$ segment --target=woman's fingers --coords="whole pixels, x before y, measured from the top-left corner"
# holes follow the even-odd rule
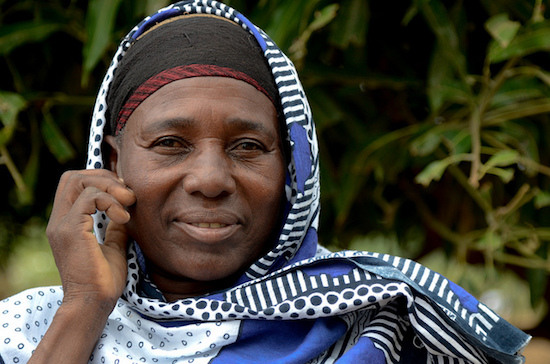
[[[115,302],[122,292],[126,278],[126,246],[128,235],[125,225],[131,218],[125,207],[135,204],[135,196],[114,173],[104,170],[92,170],[90,171],[73,171],[65,173],[60,180],[48,226],[46,231],[67,297],[77,299],[89,297],[111,303]],[[91,215],[98,210],[103,211],[111,219],[103,246],[98,244],[93,232],[93,220]]]
[[[125,225],[112,221],[108,226],[106,232],[106,236],[104,241],[104,245],[111,248],[125,258],[126,253],[126,249],[127,243],[129,236]]]
[[[53,207],[47,229],[47,234],[52,245],[64,244],[69,241],[73,240],[72,237],[78,236],[90,239],[89,233],[93,230],[93,222],[90,216],[98,210],[104,211],[109,218],[117,223],[124,224],[128,222],[130,218],[129,213],[125,210],[125,206],[129,206],[135,203],[135,196],[113,172],[105,170],[84,170],[82,171],[71,171],[64,173],[60,180],[56,193]]]
[[[104,211],[109,218],[117,223],[124,224],[128,222],[130,218],[130,216],[119,199],[114,196],[95,187],[88,187],[81,192],[81,193],[74,203],[69,211],[74,214],[80,214],[91,215],[97,211],[95,210]]]
[[[92,188],[88,195],[98,202],[105,199],[95,199],[100,190],[113,197],[121,206],[129,206],[135,203],[135,196],[113,172],[106,170],[83,170],[81,171],[71,171],[64,173],[60,180],[56,193],[54,207],[52,211],[52,216],[65,215],[71,210],[77,199],[79,199],[85,190]],[[97,209],[101,211],[107,211],[99,206]]]
[[[116,221],[111,221],[108,226],[106,232],[106,236],[103,244],[101,247],[106,260],[109,262],[118,295],[122,294],[123,289],[126,281],[127,270],[126,255],[126,248],[129,236],[125,225],[114,222]]]
[[[125,224],[130,220],[130,216],[125,207],[135,203],[135,196],[113,172],[105,170],[70,171],[63,174],[57,190],[52,211],[46,232],[52,247],[68,244],[77,237],[82,241],[95,241],[90,234],[93,228],[93,221],[90,216],[97,211],[104,211],[109,218],[119,224]]]

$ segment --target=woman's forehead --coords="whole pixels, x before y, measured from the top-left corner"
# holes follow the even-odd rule
[[[220,119],[224,121],[223,126],[238,131],[248,130],[270,134],[272,138],[276,138],[279,130],[276,108],[268,97],[248,83],[231,78],[223,77],[196,77],[175,81],[162,87],[141,103],[128,120],[128,126],[134,130],[136,123],[142,132],[157,133],[161,131],[204,126],[207,120]]]

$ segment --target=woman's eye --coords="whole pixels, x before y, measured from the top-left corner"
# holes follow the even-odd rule
[[[164,137],[156,141],[153,145],[154,148],[158,148],[159,152],[165,153],[170,151],[170,153],[175,152],[179,153],[183,151],[187,151],[189,148],[189,144],[177,137]]]
[[[177,141],[171,140],[164,140],[160,142],[159,143],[158,145],[166,147],[171,147],[175,146],[176,142]]]
[[[166,138],[159,140],[156,144],[156,146],[164,147],[169,148],[177,147],[182,146],[182,144],[179,140],[172,138]]]
[[[252,151],[259,150],[263,150],[263,146],[260,144],[256,142],[247,141],[243,141],[237,145],[237,149],[240,150]]]

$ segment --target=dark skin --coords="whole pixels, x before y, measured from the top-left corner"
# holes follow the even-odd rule
[[[64,300],[30,362],[83,363],[87,361],[106,322],[124,288],[126,277],[126,245],[130,237],[138,242],[146,258],[152,281],[158,286],[168,301],[204,294],[229,287],[252,263],[270,249],[278,225],[284,188],[284,162],[275,107],[265,95],[245,82],[223,77],[202,77],[179,80],[165,86],[146,99],[133,113],[120,136],[106,138],[112,149],[110,160],[111,170],[70,171],[65,173],[60,181],[47,231],[64,289]],[[104,245],[99,245],[92,232],[93,224],[91,214],[97,209],[105,211],[111,220]],[[73,344],[62,349],[56,344],[68,339]]]

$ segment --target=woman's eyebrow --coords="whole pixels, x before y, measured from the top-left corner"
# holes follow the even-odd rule
[[[247,119],[237,118],[232,118],[227,120],[227,123],[233,127],[237,130],[242,131],[255,131],[267,134],[270,138],[275,138],[276,136],[270,128],[267,128],[264,123]]]
[[[186,129],[198,125],[201,121],[194,118],[184,117],[176,117],[172,118],[162,119],[148,123],[148,125],[143,128],[143,132],[148,133],[156,133],[168,130]],[[226,122],[230,127],[237,131],[255,131],[264,134],[270,138],[276,139],[274,131],[264,125],[264,123],[257,121],[235,117],[227,119]]]
[[[169,129],[178,129],[191,127],[196,122],[193,118],[179,117],[171,118],[164,119],[154,120],[144,127],[143,131],[152,133],[159,132]]]

